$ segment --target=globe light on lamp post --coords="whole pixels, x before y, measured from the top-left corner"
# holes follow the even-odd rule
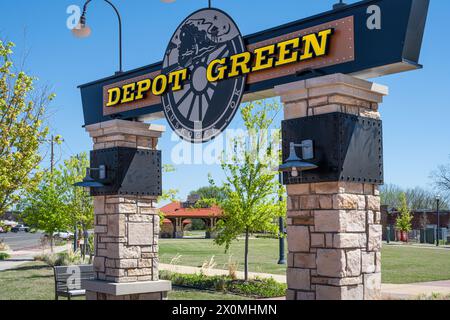
[[[177,1],[175,0],[161,0],[161,2],[166,3],[173,3]],[[208,7],[211,8],[212,4],[212,0],[208,0]]]
[[[344,0],[340,0],[339,3],[334,4],[333,6],[333,10],[337,10],[342,8],[348,5],[342,1]]]
[[[87,12],[88,6],[92,0],[87,0],[84,5],[82,14],[80,18],[79,22],[76,27],[72,29],[72,34],[79,38],[85,38],[89,37],[92,33],[92,29],[87,25]],[[103,0],[112,7],[117,16],[118,20],[119,34],[119,71],[115,74],[119,74],[123,72],[123,68],[122,67],[123,63],[122,44],[122,20],[119,11],[113,3],[107,0]]]

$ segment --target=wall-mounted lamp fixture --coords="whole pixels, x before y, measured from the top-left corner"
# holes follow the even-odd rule
[[[99,180],[105,180],[106,178],[106,166],[104,165],[100,165],[99,168],[86,168],[86,175],[82,182],[75,183],[74,186],[78,187],[91,188],[102,188],[106,186],[103,183],[99,182],[91,177],[91,172],[94,171],[98,171],[99,173]]]
[[[291,172],[292,177],[297,177],[299,172],[317,169],[319,167],[314,164],[303,161],[306,160],[314,159],[313,141],[311,140],[305,140],[300,144],[296,144],[292,142],[290,144],[290,156],[286,159],[285,163],[279,166],[279,172]],[[298,157],[295,148],[302,148],[302,158]]]

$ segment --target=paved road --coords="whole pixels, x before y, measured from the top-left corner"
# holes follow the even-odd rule
[[[6,244],[14,251],[35,248],[40,246],[40,239],[43,234],[41,233],[27,233],[23,232],[15,233],[10,232],[6,234],[0,234],[0,239],[3,239]]]

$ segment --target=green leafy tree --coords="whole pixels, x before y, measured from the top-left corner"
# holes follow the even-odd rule
[[[170,201],[172,202],[177,200],[177,196],[180,190],[176,189],[168,189],[162,191],[162,195],[158,198],[158,201]],[[176,170],[173,165],[168,164],[164,164],[162,168],[162,172],[165,173],[171,173],[176,171]],[[164,221],[164,216],[163,212],[159,209],[160,225],[161,226],[162,226]]]
[[[177,196],[179,191],[178,189],[168,189],[162,191],[162,195],[158,198],[158,201],[165,201],[169,200],[172,201],[176,201]],[[176,170],[173,165],[168,164],[164,164],[162,168],[162,172],[166,174],[175,172]]]
[[[241,108],[241,113],[245,126],[249,133],[249,140],[242,137],[237,137],[232,141],[233,147],[233,153],[230,159],[222,161],[222,168],[226,177],[223,187],[224,199],[219,203],[224,213],[223,219],[218,222],[216,229],[218,235],[215,241],[220,245],[225,245],[226,252],[234,240],[244,234],[245,240],[244,264],[245,280],[248,281],[248,269],[249,235],[255,232],[277,232],[277,226],[275,222],[277,217],[285,214],[285,204],[279,204],[279,197],[283,192],[278,181],[278,173],[273,171],[273,167],[279,163],[279,154],[274,146],[279,146],[279,132],[270,142],[267,137],[275,116],[280,109],[279,103],[271,101],[259,101],[246,104]]]
[[[55,169],[53,173],[45,172],[41,182],[37,187],[29,191],[20,206],[22,213],[21,217],[26,224],[33,228],[44,231],[50,240],[51,248],[53,252],[53,235],[55,232],[67,230],[71,221],[69,204],[67,202],[67,184],[61,171]]]
[[[218,202],[222,202],[225,198],[225,194],[222,188],[219,187],[214,185],[210,185],[208,186],[202,187],[196,190],[190,192],[190,195],[199,195],[201,200],[211,199],[215,199]]]
[[[94,216],[93,199],[85,188],[75,187],[74,183],[82,181],[85,176],[86,168],[90,166],[90,162],[86,153],[82,153],[64,161],[64,166],[60,168],[62,169],[64,188],[66,190],[65,197],[65,201],[68,206],[68,212],[71,226],[79,228],[83,231],[83,237],[87,235],[87,231],[93,227],[94,223]],[[86,243],[88,239],[84,239]]]
[[[412,222],[413,217],[407,204],[407,200],[405,192],[400,195],[400,206],[399,211],[400,215],[398,217],[396,221],[396,227],[401,231],[406,232],[410,232],[412,229],[412,225],[411,220]]]
[[[29,191],[38,185],[43,174],[38,170],[38,166],[42,159],[39,153],[39,147],[45,140],[49,130],[43,123],[45,108],[55,95],[47,96],[44,92],[39,93],[34,87],[35,79],[22,72],[16,74],[12,71],[14,67],[11,59],[13,44],[0,41],[0,215],[4,214],[7,209],[17,204],[21,197],[21,193]]]

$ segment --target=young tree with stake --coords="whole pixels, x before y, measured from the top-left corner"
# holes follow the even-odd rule
[[[285,215],[285,201],[280,204],[279,196],[283,194],[284,188],[279,188],[278,173],[272,170],[279,162],[279,153],[276,147],[279,143],[279,133],[270,142],[267,137],[275,116],[280,109],[280,105],[273,101],[259,101],[243,105],[241,113],[246,128],[250,135],[250,141],[246,141],[243,136],[232,139],[233,153],[230,160],[223,160],[222,167],[226,177],[223,187],[224,198],[220,203],[223,213],[223,219],[219,221],[216,228],[217,233],[216,244],[224,245],[227,251],[232,242],[243,234],[245,239],[244,266],[245,280],[248,280],[249,237],[251,233],[264,231],[276,233],[278,227],[276,221],[279,216]]]

